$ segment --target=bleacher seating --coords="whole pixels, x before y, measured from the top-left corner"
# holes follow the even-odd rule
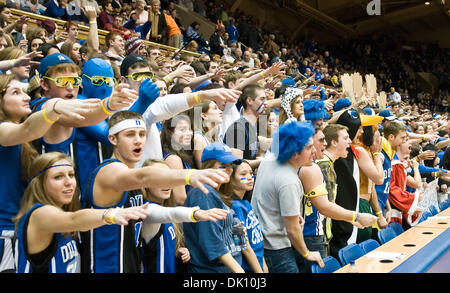
[[[332,273],[340,268],[341,268],[341,266],[338,260],[335,258],[331,256],[326,256],[328,257],[323,258],[324,266],[322,269],[318,264],[314,263],[311,265],[311,269],[312,273]]]
[[[343,266],[357,259],[365,254],[363,250],[359,245],[354,243],[346,246],[340,249],[338,253],[339,259],[341,263]]]
[[[379,239],[381,244],[383,244],[391,240],[397,236],[396,233],[393,228],[389,227],[387,227],[378,231],[378,239]]]
[[[376,240],[372,239],[369,239],[364,241],[360,243],[359,244],[359,245],[363,250],[365,254],[366,254],[375,249],[379,247],[380,245]]]
[[[24,15],[30,17],[29,21],[27,21],[27,25],[32,26],[36,26],[38,20],[42,20],[49,19],[55,22],[58,31],[61,31],[66,21],[41,15],[28,12],[12,8],[11,7],[11,12],[16,19]],[[172,47],[166,45],[152,42],[144,40],[144,43],[149,46],[154,46],[159,48],[163,54],[167,56],[171,56],[180,49]],[[89,31],[89,26],[83,25],[79,25],[78,40],[87,39]],[[109,31],[100,29],[98,29],[98,36],[101,49],[105,42],[105,37],[108,35]],[[201,55],[198,53],[185,50],[180,51],[185,54],[192,55],[195,57],[199,57]]]
[[[404,232],[404,230],[401,224],[397,222],[390,222],[388,226],[392,228],[395,232],[397,236]]]

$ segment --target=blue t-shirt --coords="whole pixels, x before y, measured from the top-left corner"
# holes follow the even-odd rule
[[[264,246],[264,242],[263,235],[261,230],[260,223],[256,216],[250,203],[246,200],[234,200],[232,204],[232,208],[240,221],[244,222],[244,224],[247,230],[247,235],[251,246],[256,255],[261,268],[263,268]],[[247,271],[252,270],[247,261],[243,257],[242,265],[243,269]]]
[[[211,221],[204,221],[196,223],[183,223],[183,228],[186,246],[189,250],[191,258],[188,264],[187,269],[188,273],[231,273],[230,269],[223,264],[218,258],[223,255],[230,252],[238,263],[242,265],[242,254],[239,248],[235,247],[232,237],[232,231],[233,214],[230,212],[225,220]],[[185,203],[185,207],[200,207],[200,209],[207,210],[213,208],[218,208],[230,210],[224,203],[215,189],[205,183],[205,185],[209,192],[208,194],[204,194],[199,188],[193,188],[188,194]]]

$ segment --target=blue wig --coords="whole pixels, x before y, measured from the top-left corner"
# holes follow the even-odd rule
[[[82,84],[83,88],[81,94],[87,98],[96,98],[103,99],[111,96],[113,91],[113,87],[109,87],[104,83],[100,86],[96,86],[92,84],[91,80],[84,75],[91,77],[95,76],[114,77],[114,72],[111,65],[106,60],[99,58],[94,58],[87,61],[84,65],[82,71]]]
[[[277,159],[280,163],[284,163],[290,159],[294,154],[302,152],[305,146],[314,134],[315,132],[314,128],[311,124],[304,122],[291,122],[281,126],[273,135],[272,146],[272,151]]]
[[[308,99],[303,101],[305,120],[308,120],[314,122],[322,118],[326,117],[327,112],[325,108],[324,102],[313,99]]]
[[[333,109],[335,113],[336,112],[337,112],[344,108],[348,107],[352,105],[352,103],[349,99],[345,98],[339,98],[336,102]]]
[[[290,78],[286,78],[282,80],[281,84],[284,85],[288,85],[292,87],[296,87],[296,83],[295,83],[294,79]]]

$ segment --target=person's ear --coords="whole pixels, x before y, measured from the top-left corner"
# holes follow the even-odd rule
[[[108,139],[113,146],[117,146],[117,139],[116,135],[108,135]]]
[[[44,79],[40,79],[40,85],[42,89],[44,92],[49,90],[49,88]]]

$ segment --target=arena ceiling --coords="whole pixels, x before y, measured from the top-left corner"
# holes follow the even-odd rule
[[[312,18],[315,23],[319,22],[321,26],[340,35],[353,35],[360,36],[367,35],[376,31],[409,34],[413,34],[430,32],[433,33],[442,29],[450,27],[450,0],[432,0],[428,1],[420,0],[341,0],[292,0],[285,3],[292,2],[288,5],[293,7],[293,3],[297,8],[298,13]],[[450,38],[448,34],[446,37]]]

